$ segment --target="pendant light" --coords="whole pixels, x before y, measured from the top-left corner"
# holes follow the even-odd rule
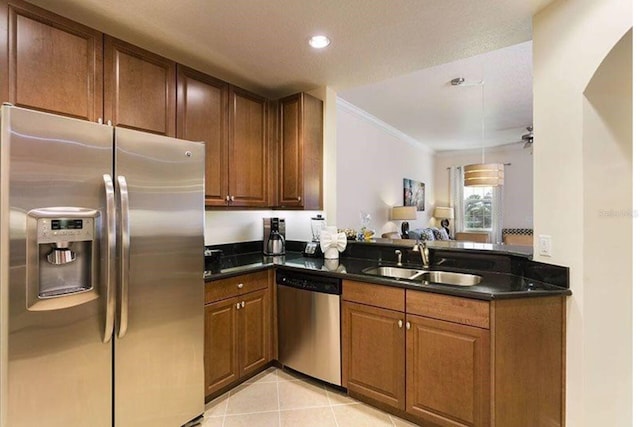
[[[481,163],[477,164],[464,165],[464,186],[488,186],[493,187],[504,185],[504,165],[500,163],[485,163],[484,149],[485,139],[485,109],[484,82],[483,80],[479,83],[481,87],[482,107],[482,156]],[[451,85],[460,85],[460,83],[454,84],[454,80],[459,81],[460,79],[464,82],[463,78],[458,78],[451,81]]]

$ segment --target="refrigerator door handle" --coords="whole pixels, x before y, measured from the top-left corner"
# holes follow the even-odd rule
[[[105,326],[103,342],[107,343],[112,339],[114,328],[115,306],[115,284],[113,283],[115,279],[115,263],[116,241],[115,237],[116,231],[116,223],[115,194],[113,182],[109,174],[104,174],[103,178],[105,189],[105,200],[106,204],[105,209],[106,235],[106,244],[107,248],[106,253],[106,311]]]
[[[117,189],[119,201],[119,224],[120,228],[119,232],[120,240],[120,283],[119,304],[118,327],[117,337],[122,339],[125,335],[128,327],[128,303],[129,267],[130,241],[129,218],[129,201],[127,184],[125,176],[117,176]]]

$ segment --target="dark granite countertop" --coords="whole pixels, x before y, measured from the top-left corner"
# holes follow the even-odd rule
[[[513,298],[571,295],[571,291],[566,287],[537,279],[535,268],[524,268],[522,274],[514,274],[510,272],[498,272],[487,269],[462,268],[458,265],[444,263],[450,259],[443,257],[437,258],[438,267],[432,266],[430,270],[442,270],[477,274],[482,276],[482,283],[472,286],[458,286],[391,278],[361,273],[366,268],[384,265],[395,266],[395,263],[379,259],[348,257],[342,256],[338,262],[327,262],[322,258],[310,258],[302,256],[301,251],[288,251],[285,256],[269,257],[256,252],[232,255],[223,257],[221,271],[204,277],[207,282],[233,276],[271,268],[279,268],[302,271],[312,274],[320,274],[340,278],[418,290],[435,293],[485,300]],[[421,268],[410,263],[404,265]],[[538,266],[544,264],[530,262]],[[526,253],[519,256],[526,258]],[[444,254],[449,255],[445,249]],[[509,255],[514,255],[513,250]],[[461,248],[457,248],[459,254]]]
[[[435,241],[428,241],[427,245],[430,249],[450,251],[456,251],[463,250],[472,253],[488,253],[510,255],[524,257],[528,259],[533,259],[533,246],[528,246],[510,245],[449,240],[437,240]],[[409,239],[396,239],[374,238],[368,241],[351,241],[348,243],[365,246],[387,245],[394,246],[412,246],[416,241]]]

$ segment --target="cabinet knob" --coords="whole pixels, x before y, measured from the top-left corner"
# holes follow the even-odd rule
[[[107,123],[108,126],[112,126],[112,121],[110,120],[108,120]]]
[[[240,283],[237,285],[238,289],[242,289],[244,285],[242,284],[244,283]]]
[[[230,196],[230,200],[233,201],[234,201],[235,197],[234,199],[234,196]]]
[[[99,124],[103,124],[103,120],[101,117],[97,119],[97,123]]]
[[[301,196],[298,196],[297,199],[298,202],[302,201],[301,200]]]
[[[411,327],[410,321],[409,323],[407,320],[406,324],[406,328],[408,331]]]
[[[403,324],[403,321],[402,320],[398,320],[398,327],[401,328],[402,328]]]
[[[240,303],[236,303],[236,309],[239,310],[240,308]]]
[[[242,301],[241,304],[241,308],[244,308],[245,306],[245,301]]]

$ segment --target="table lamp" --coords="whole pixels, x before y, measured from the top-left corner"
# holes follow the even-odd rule
[[[415,220],[417,217],[417,210],[416,206],[394,206],[391,210],[390,220],[403,220],[401,227],[401,237],[404,239],[408,239],[409,223],[405,220]]]
[[[454,219],[454,209],[450,207],[435,207],[433,215],[436,219],[441,219],[441,226],[446,230],[448,235],[450,235],[449,227],[449,219]]]

